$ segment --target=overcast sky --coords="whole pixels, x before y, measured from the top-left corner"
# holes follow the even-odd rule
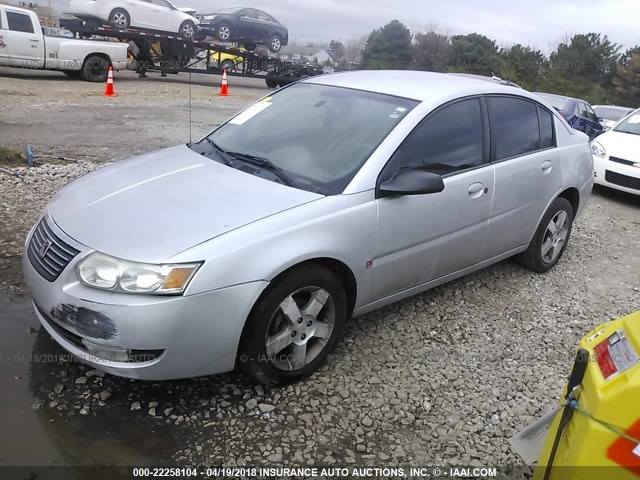
[[[552,50],[564,36],[593,31],[607,34],[611,40],[626,47],[640,44],[640,0],[537,0],[533,1],[517,0],[254,0],[245,4],[232,0],[173,0],[179,6],[192,6],[201,12],[235,6],[249,6],[267,11],[288,27],[291,37],[302,41],[344,39],[357,35],[367,35],[373,30],[394,19],[398,19],[410,28],[412,32],[427,31],[433,24],[441,33],[458,34],[478,32],[496,40],[501,46],[516,43],[529,44],[545,51]]]
[[[199,13],[207,13],[224,8],[238,6],[252,7],[267,11],[288,27],[292,39],[302,42],[313,41],[345,40],[356,35],[367,35],[373,30],[394,19],[399,20],[409,27],[413,33],[429,30],[431,26],[442,33],[452,34],[481,33],[497,41],[500,46],[522,43],[536,47],[548,53],[567,35],[594,31],[608,35],[611,40],[626,47],[640,45],[640,0],[537,0],[533,1],[517,0],[253,0],[243,3],[236,0],[172,0],[179,7],[189,6],[197,9]],[[52,6],[66,5],[67,0],[52,0]],[[36,0],[45,6],[48,0]]]

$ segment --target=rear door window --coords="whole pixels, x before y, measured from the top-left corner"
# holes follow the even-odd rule
[[[490,120],[493,137],[492,147],[494,160],[498,161],[526,154],[540,149],[540,133],[537,104],[525,99],[504,96],[504,97],[487,97],[490,114]]]

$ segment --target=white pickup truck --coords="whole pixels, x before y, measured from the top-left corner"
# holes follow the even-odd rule
[[[10,66],[33,69],[59,70],[71,77],[79,77],[91,82],[104,82],[107,78],[109,65],[116,71],[127,67],[127,43],[75,39],[71,38],[45,36],[36,13],[26,9],[0,4],[0,66]]]

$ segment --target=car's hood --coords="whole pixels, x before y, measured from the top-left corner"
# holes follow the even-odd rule
[[[260,219],[320,198],[322,195],[293,188],[239,171],[202,156],[183,145],[147,154],[102,168],[72,182],[55,195],[50,203],[49,212],[57,225],[76,241],[99,251],[125,259],[150,262],[161,262],[195,245]]]
[[[632,134],[613,131],[611,130],[595,138],[605,149],[608,156],[613,156],[632,161],[640,162],[640,136]]]

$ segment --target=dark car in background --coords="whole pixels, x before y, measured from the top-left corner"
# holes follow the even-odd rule
[[[281,47],[287,45],[289,37],[287,27],[282,24],[269,14],[263,11],[252,8],[228,8],[209,14],[200,14],[195,16],[200,20],[198,39],[203,39],[210,36],[225,42],[240,42],[249,50],[253,50],[258,44],[265,44],[270,51],[274,53],[280,51]]]
[[[601,120],[597,115],[589,103],[583,100],[554,94],[533,92],[553,106],[565,119],[571,127],[588,135],[591,140],[603,132],[604,128],[600,122]]]

